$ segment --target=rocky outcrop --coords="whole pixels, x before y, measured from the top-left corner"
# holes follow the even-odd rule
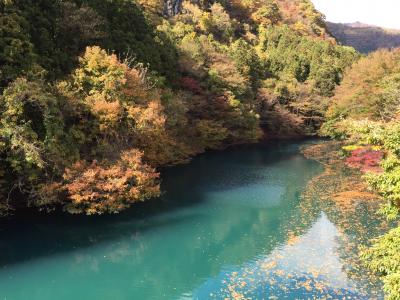
[[[180,13],[182,9],[183,0],[164,0],[164,10],[163,14],[167,17],[171,17],[176,15]],[[190,2],[199,6],[203,9],[207,9],[216,1],[212,0],[189,0]]]
[[[176,15],[181,12],[182,8],[182,4],[183,0],[165,0],[164,7],[164,15],[168,17],[172,17],[172,16]]]

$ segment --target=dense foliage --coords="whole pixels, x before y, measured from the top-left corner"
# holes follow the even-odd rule
[[[360,145],[371,145],[385,155],[381,163],[381,172],[369,173],[366,177],[369,185],[383,197],[387,202],[380,210],[388,219],[398,221],[400,213],[400,124],[399,119],[400,97],[400,49],[392,51],[380,51],[363,58],[348,71],[342,84],[337,90],[337,94],[327,114],[328,120],[322,129],[323,133],[335,137],[347,138],[350,142]],[[363,250],[362,257],[371,269],[384,277],[385,289],[388,299],[400,299],[400,249],[399,226],[375,241],[371,248]]]
[[[320,125],[323,117],[327,97],[331,96],[335,87],[341,80],[344,69],[358,57],[357,53],[351,48],[336,46],[334,40],[327,37],[322,16],[306,1],[291,2],[283,1],[249,1],[245,3],[234,2],[227,4],[214,3],[209,10],[205,10],[189,2],[184,2],[183,7],[185,14],[180,14],[157,27],[168,35],[178,47],[181,71],[190,79],[202,83],[202,87],[208,90],[220,92],[229,90],[240,101],[250,103],[260,116],[261,122],[270,134],[289,135],[311,132]]]
[[[208,149],[217,149],[233,144],[257,141],[262,135],[262,126],[267,135],[307,134],[315,132],[322,122],[327,100],[341,80],[344,69],[358,57],[355,49],[339,46],[327,32],[323,17],[308,0],[284,1],[184,1],[176,14],[165,17],[167,1],[141,0],[67,0],[3,0],[0,4],[0,134],[0,211],[7,214],[13,209],[29,206],[51,209],[61,205],[68,212],[92,214],[120,211],[131,204],[160,194],[157,167],[185,162],[192,156]]]
[[[219,149],[233,144],[255,142],[264,134],[268,136],[284,136],[314,134],[325,120],[322,132],[333,137],[349,138],[364,148],[354,149],[347,163],[352,166],[366,165],[377,172],[368,176],[369,185],[389,201],[381,210],[391,219],[396,219],[400,211],[400,129],[399,125],[400,73],[400,50],[378,52],[362,59],[353,48],[340,46],[329,34],[322,16],[308,0],[182,1],[142,0],[35,0],[2,0],[0,7],[0,215],[28,206],[51,210],[59,206],[71,213],[99,214],[120,212],[134,203],[155,197],[161,194],[158,167],[186,162],[193,156],[209,149]],[[372,269],[385,276],[385,288],[390,299],[399,298],[399,235],[398,227],[376,241],[372,248],[364,250],[363,257]],[[354,63],[353,67],[343,76],[347,68]],[[376,162],[383,158],[381,168]]]
[[[131,1],[121,0],[106,1],[98,0],[75,1],[47,0],[2,0],[0,4],[1,48],[0,61],[3,67],[0,77],[0,83],[2,87],[12,80],[19,76],[44,71],[48,79],[58,78],[67,74],[77,65],[77,58],[84,50],[86,46],[96,45],[114,52],[123,57],[133,56],[143,63],[150,65],[152,70],[170,78],[175,78],[177,69],[175,47],[169,44],[160,32],[153,30],[153,26],[147,21],[141,9]]]

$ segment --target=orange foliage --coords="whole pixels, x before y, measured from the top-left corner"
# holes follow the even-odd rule
[[[152,168],[147,165],[142,163],[142,153],[135,149],[123,152],[120,160],[116,164],[99,163],[95,160],[90,164],[85,161],[80,161],[76,163],[70,168],[66,169],[64,174],[65,186],[70,202],[65,208],[72,213],[101,214],[107,212],[112,213],[116,213],[128,207],[135,202],[144,200],[159,195],[160,191],[158,182],[159,174]]]
[[[135,122],[135,127],[143,133],[147,130],[154,130],[163,131],[165,124],[165,117],[163,113],[163,108],[160,102],[156,101],[150,101],[147,106],[143,107],[128,107],[128,116],[132,118]]]
[[[90,108],[92,113],[98,118],[100,125],[100,131],[104,132],[109,130],[117,126],[122,117],[123,113],[121,104],[117,101],[107,101],[99,95],[97,95],[92,97],[91,96],[92,104]]]
[[[136,68],[130,68],[125,64],[118,62],[121,68],[124,69],[125,82],[122,90],[122,94],[128,99],[137,102],[145,102],[151,92],[154,93],[154,89],[152,90],[146,79],[146,70],[139,65],[136,66]]]
[[[167,115],[161,99],[161,95],[169,94],[172,92],[154,86],[148,79],[147,70],[139,64],[134,64],[127,60],[120,62],[115,54],[110,54],[98,47],[88,47],[84,55],[80,60],[80,68],[74,72],[74,88],[78,88],[79,94],[74,93],[69,97],[83,98],[83,103],[89,110],[96,121],[90,126],[99,126],[92,129],[90,133],[95,133],[94,139],[97,147],[84,152],[95,153],[97,160],[99,154],[103,158],[113,161],[121,150],[134,147],[143,150],[143,159],[154,166],[172,164],[186,159],[190,151],[183,147],[173,131],[167,128]],[[90,162],[94,157],[85,157]],[[185,119],[185,115],[179,117]],[[183,115],[186,110],[182,110]]]
[[[302,197],[309,198],[314,194],[318,194],[321,200],[332,202],[343,211],[351,212],[355,212],[359,203],[373,206],[379,203],[380,197],[375,193],[369,190],[367,185],[363,179],[360,172],[352,172],[347,168],[340,152],[343,143],[331,141],[305,147],[302,152],[307,158],[316,160],[324,165],[325,171],[311,180],[308,185]]]
[[[333,117],[339,112],[343,111],[356,117],[380,117],[379,113],[382,108],[376,98],[384,87],[378,84],[385,76],[395,73],[400,71],[400,49],[396,49],[391,51],[385,50],[381,50],[373,53],[361,59],[352,66],[345,74],[344,79],[340,86],[336,89],[335,96],[333,100],[333,104],[329,109],[327,114],[328,118]]]

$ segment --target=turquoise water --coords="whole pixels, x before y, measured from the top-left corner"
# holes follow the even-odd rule
[[[93,217],[37,214],[26,217],[14,217],[0,222],[0,300],[25,299],[215,299],[283,299],[336,298],[359,299],[382,298],[380,284],[369,277],[356,260],[356,243],[365,238],[365,230],[374,222],[367,207],[357,207],[358,226],[344,228],[340,220],[346,218],[333,206],[322,204],[318,199],[306,200],[301,195],[310,180],[322,172],[323,168],[318,163],[304,158],[299,152],[299,143],[274,143],[274,144],[245,146],[199,156],[188,165],[171,168],[163,172],[163,188],[165,192],[162,198],[138,205],[120,215]]]

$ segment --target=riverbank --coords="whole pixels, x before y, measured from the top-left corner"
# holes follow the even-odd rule
[[[344,142],[336,141],[324,141],[314,145],[302,147],[301,151],[306,158],[315,160],[322,164],[325,168],[324,172],[312,180],[309,184],[309,189],[322,189],[319,193],[322,200],[328,200],[333,201],[344,209],[354,209],[358,204],[362,203],[374,206],[379,206],[382,202],[382,198],[376,193],[369,188],[363,176],[365,174],[358,169],[350,168],[346,163],[346,157],[343,150]]]

